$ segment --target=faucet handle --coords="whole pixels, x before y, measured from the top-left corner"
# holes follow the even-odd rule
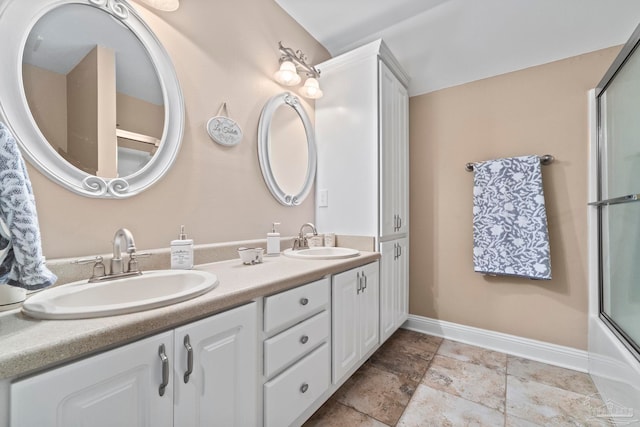
[[[103,256],[97,256],[93,258],[88,258],[78,259],[73,261],[71,263],[80,265],[94,263],[92,274],[89,280],[96,279],[94,278],[104,277],[106,274],[106,270],[105,266],[103,262]]]
[[[135,252],[131,252],[129,256],[128,267],[128,272],[140,272],[139,268],[138,259],[139,258],[144,258],[151,257],[153,253],[147,252],[143,252],[139,253]]]

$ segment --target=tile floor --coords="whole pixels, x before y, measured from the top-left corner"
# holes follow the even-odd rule
[[[610,426],[609,420],[596,416],[603,404],[590,377],[586,374],[406,330],[400,329],[308,420],[305,426],[375,427],[396,426],[408,427],[445,426],[497,426],[514,427],[543,426]]]

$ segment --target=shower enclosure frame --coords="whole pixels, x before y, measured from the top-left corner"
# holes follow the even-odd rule
[[[603,114],[610,111],[603,111],[602,97],[633,54],[640,55],[640,27],[638,26],[596,88],[589,92],[590,130],[589,195],[590,205],[588,209],[589,249],[589,371],[602,397],[610,411],[618,408],[627,412],[619,414],[611,413],[614,421],[623,423],[640,420],[640,342],[635,342],[606,310],[604,285],[608,267],[604,262],[605,252],[610,249],[604,240],[609,237],[604,229],[605,211],[609,206],[632,201],[632,197],[617,197],[606,201],[602,197],[618,196],[603,193],[603,161],[607,161],[605,142]],[[633,419],[628,418],[630,410]],[[640,192],[640,188],[632,190]]]
[[[603,194],[604,190],[605,171],[603,171],[603,163],[607,161],[606,150],[607,144],[603,120],[604,115],[602,97],[623,67],[640,46],[640,26],[638,26],[629,40],[624,46],[598,85],[595,89],[596,115],[597,132],[596,139],[597,161],[597,201],[589,204],[597,208],[597,221],[598,229],[597,233],[598,245],[598,314],[600,318],[627,348],[636,359],[640,362],[640,342],[635,341],[605,308],[605,293],[604,286],[606,269],[603,261],[608,254],[603,252],[609,248],[602,243],[605,237],[604,226],[604,210],[613,205],[628,203],[640,203],[640,187],[631,194],[604,200]]]

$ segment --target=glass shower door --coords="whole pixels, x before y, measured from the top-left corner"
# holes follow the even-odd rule
[[[627,55],[604,79],[597,91],[598,121],[598,185],[599,201],[592,203],[598,207],[600,272],[600,316],[620,338],[636,357],[640,360],[640,55],[635,44]]]

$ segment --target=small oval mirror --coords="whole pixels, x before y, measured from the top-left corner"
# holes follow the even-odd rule
[[[316,170],[316,150],[314,132],[307,114],[297,97],[287,92],[272,97],[266,104],[262,112],[259,123],[258,150],[261,169],[267,186],[274,197],[282,204],[288,206],[295,206],[301,204],[312,188]]]

